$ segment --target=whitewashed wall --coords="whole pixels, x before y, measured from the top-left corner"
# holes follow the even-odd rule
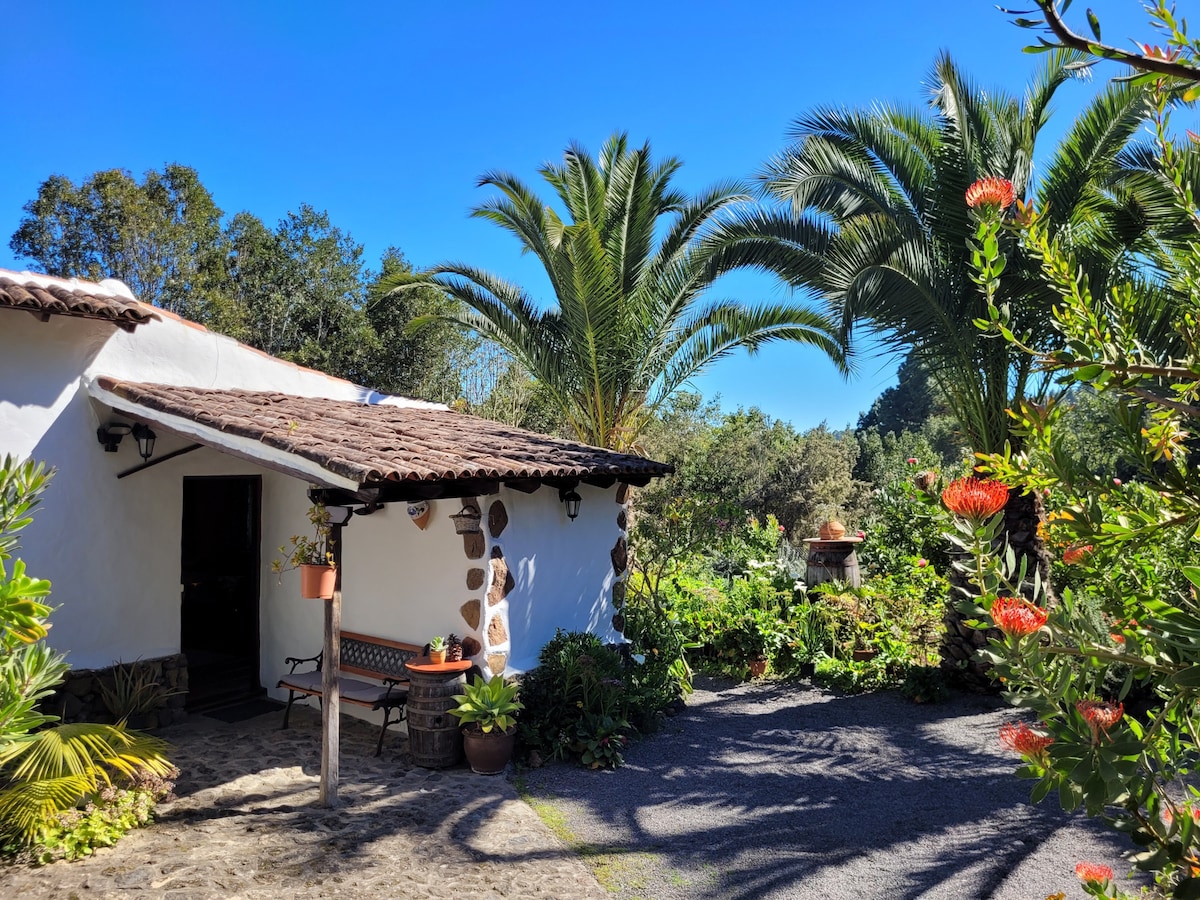
[[[556,629],[593,631],[605,641],[621,639],[612,626],[611,587],[614,577],[609,553],[621,533],[615,521],[620,510],[614,499],[615,489],[604,490],[582,485],[577,490],[582,498],[579,516],[573,521],[569,520],[556,490],[545,486],[531,495],[504,489],[499,494],[509,508],[510,524],[500,539],[515,580],[515,588],[506,601],[511,647],[508,662],[510,672],[523,672],[536,666],[539,650],[554,634]]]

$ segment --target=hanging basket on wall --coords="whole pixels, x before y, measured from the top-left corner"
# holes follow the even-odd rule
[[[336,569],[332,566],[303,564],[299,566],[301,583],[301,597],[305,599],[319,599],[328,600],[333,598],[336,582]]]
[[[450,516],[457,534],[481,533],[481,525],[482,513],[476,508],[465,507],[457,513]]]

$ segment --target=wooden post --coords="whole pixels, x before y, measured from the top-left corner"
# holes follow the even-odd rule
[[[335,585],[332,598],[324,605],[324,651],[322,671],[322,745],[319,805],[325,808],[338,807],[340,698],[337,678],[340,667],[340,633],[342,582],[342,525],[333,524],[330,533],[331,549],[335,571]]]

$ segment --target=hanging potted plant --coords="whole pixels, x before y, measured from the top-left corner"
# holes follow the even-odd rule
[[[316,504],[308,509],[308,518],[315,532],[312,538],[301,535],[292,536],[288,545],[280,546],[279,551],[283,556],[272,561],[272,570],[277,573],[282,581],[282,573],[294,569],[299,569],[301,578],[301,597],[308,599],[331,599],[335,590],[336,576],[330,544],[331,525],[329,512],[322,504]]]
[[[502,773],[512,756],[516,735],[516,713],[524,707],[517,699],[519,685],[505,681],[503,677],[497,675],[488,681],[477,675],[472,682],[464,687],[464,693],[453,697],[458,706],[448,711],[461,722],[464,754],[475,774],[492,775]]]

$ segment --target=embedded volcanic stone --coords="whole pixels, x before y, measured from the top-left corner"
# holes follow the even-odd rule
[[[627,512],[623,509],[618,513],[617,520],[618,527],[623,531],[627,529]]]
[[[493,675],[497,676],[502,675],[506,667],[507,658],[507,654],[502,652],[488,654],[487,661],[489,668]]]
[[[498,548],[494,548],[492,566],[492,584],[488,593],[488,606],[494,606],[501,602],[515,587],[515,580]]]
[[[468,570],[466,578],[466,585],[469,590],[477,590],[483,586],[486,576],[485,570],[481,568],[476,567]]]
[[[622,535],[617,541],[610,553],[610,556],[614,571],[618,576],[624,573],[628,565],[628,550],[625,538]]]
[[[494,615],[488,626],[488,637],[489,645],[496,646],[504,643],[508,641],[508,636],[503,617],[499,615]]]
[[[481,643],[474,637],[467,636],[462,639],[462,645],[464,658],[472,657],[480,653],[482,649]]]
[[[620,609],[624,606],[626,594],[626,583],[623,581],[617,581],[612,588],[612,594],[613,604],[615,608]]]
[[[481,618],[481,603],[479,599],[475,599],[463,604],[460,608],[460,613],[465,621],[472,630],[478,629]],[[466,639],[464,639],[464,655],[468,655],[466,649]]]
[[[508,517],[506,509],[502,501],[498,500],[491,504],[488,514],[488,525],[490,534],[493,538],[497,538],[501,535],[508,523]]]
[[[616,503],[623,505],[628,501],[631,489],[629,483],[622,483],[618,485],[615,496]]]
[[[625,625],[625,618],[622,614],[618,613],[613,616],[612,621],[613,628],[618,632],[624,633],[623,632]]]
[[[486,546],[486,539],[482,532],[462,534],[464,545],[464,551],[468,559],[475,560],[483,557]]]

